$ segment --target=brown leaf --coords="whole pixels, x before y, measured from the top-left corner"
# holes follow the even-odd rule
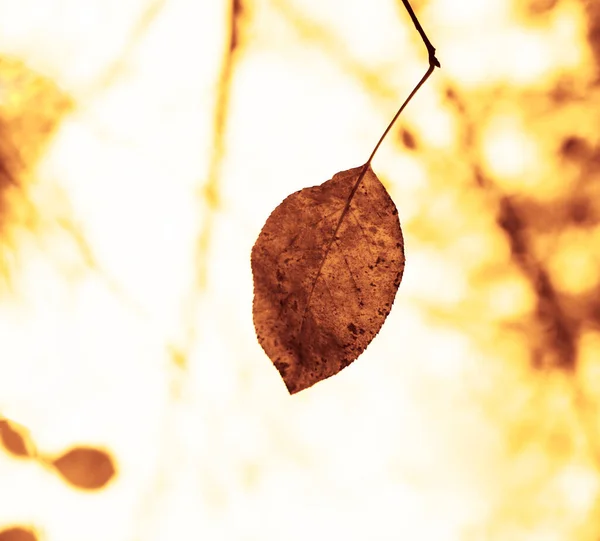
[[[27,448],[27,445],[25,441],[25,437],[20,434],[7,419],[0,419],[0,440],[5,449],[12,454],[16,456],[23,457],[31,456]]]
[[[378,333],[390,310],[402,277],[405,262],[403,240],[396,206],[370,166],[356,188],[364,166],[338,173],[322,185],[304,189],[289,196],[275,209],[267,220],[252,250],[251,259],[254,282],[253,318],[258,340],[282,377],[291,395],[336,374],[355,360]]]
[[[78,447],[71,450],[54,461],[52,463],[66,480],[77,487],[83,489],[94,490],[102,488],[112,479],[115,474],[115,469],[111,457],[105,452],[97,449],[85,447]]]
[[[11,527],[0,532],[0,541],[37,541],[37,537],[33,531],[31,530],[20,527]]]

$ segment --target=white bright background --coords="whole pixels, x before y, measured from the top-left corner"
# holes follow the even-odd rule
[[[444,102],[445,87],[459,89],[481,106],[479,146],[488,172],[504,190],[528,190],[547,198],[548,164],[554,159],[529,130],[509,92],[494,94],[495,88],[540,89],[565,75],[586,79],[587,55],[580,4],[566,1],[533,27],[517,20],[506,1],[432,0],[418,13],[442,64],[406,111],[403,122],[417,138],[418,152],[403,149],[396,129],[384,144],[373,165],[398,205],[406,239],[407,267],[395,304],[385,326],[366,352],[341,374],[292,397],[256,341],[251,319],[252,287],[249,253],[264,221],[285,195],[364,162],[394,112],[427,68],[425,50],[399,1],[256,0],[244,2],[239,48],[228,58],[231,5],[217,0],[1,1],[0,6],[0,51],[55,82],[75,102],[27,180],[25,192],[37,212],[37,226],[13,224],[12,285],[0,294],[0,414],[27,428],[39,451],[52,456],[77,443],[108,447],[119,469],[115,481],[96,495],[79,492],[37,462],[0,454],[0,525],[31,524],[48,541],[276,540],[538,540],[593,539],[587,522],[599,492],[592,451],[582,435],[569,381],[559,374],[534,375],[529,368],[527,338],[504,324],[533,310],[532,288],[510,263],[510,246],[494,222],[495,205],[487,193],[474,189],[466,153],[457,142],[463,119]],[[582,363],[598,364],[598,333],[582,336]],[[484,116],[491,99],[506,108]],[[581,265],[596,269],[584,255]]]

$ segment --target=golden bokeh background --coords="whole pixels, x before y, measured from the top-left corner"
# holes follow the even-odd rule
[[[390,317],[366,352],[342,373],[292,397],[257,342],[252,325],[250,250],[269,212],[290,193],[364,163],[393,114],[427,68],[427,53],[400,0],[85,0],[0,0],[0,541],[157,541],[183,539],[258,541],[278,540],[597,541],[600,537],[600,85],[600,4],[592,0],[415,0],[413,4],[442,64],[413,100],[377,154],[373,165],[398,207],[406,243],[407,269]]]

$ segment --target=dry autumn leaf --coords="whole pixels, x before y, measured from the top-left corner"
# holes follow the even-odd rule
[[[79,488],[90,490],[96,490],[104,487],[115,476],[115,469],[111,457],[105,452],[97,449],[85,447],[78,447],[72,449],[68,452],[52,462],[52,464],[69,483]]]
[[[382,326],[391,308],[403,274],[405,259],[402,233],[396,207],[383,185],[368,164],[336,174],[319,186],[304,189],[289,196],[275,209],[266,222],[252,250],[251,261],[254,280],[253,318],[259,342],[281,375],[290,393],[294,394],[336,374],[355,360],[369,344]]]

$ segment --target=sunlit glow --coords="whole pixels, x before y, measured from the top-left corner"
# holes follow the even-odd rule
[[[495,318],[502,319],[513,318],[516,316],[522,316],[528,313],[533,309],[535,301],[533,293],[529,285],[519,276],[511,276],[502,281],[495,282],[489,289],[489,298],[490,316]]]
[[[501,181],[503,187],[508,191],[524,190],[528,193],[534,193],[542,188],[542,180],[537,174],[540,157],[536,142],[516,117],[504,116],[491,120],[489,126],[484,137],[484,152],[490,172]]]
[[[600,228],[596,228],[593,235],[588,232],[579,231],[575,229],[563,232],[555,241],[549,263],[553,279],[560,290],[573,295],[578,295],[593,291],[598,285],[600,278],[598,272],[600,264],[600,255],[591,247],[600,245]]]
[[[586,59],[584,37],[584,15],[580,5],[574,2],[563,2],[553,11],[550,19],[544,19],[544,25],[525,27],[518,27],[510,25],[509,2],[490,2],[490,8],[470,1],[457,2],[444,0],[436,3],[436,7],[449,15],[444,29],[448,34],[448,45],[442,57],[449,71],[469,86],[486,86],[509,81],[515,85],[538,85],[548,84],[560,74],[581,67]]]
[[[446,148],[452,145],[456,135],[456,131],[455,120],[451,114],[441,102],[439,96],[434,95],[430,88],[426,87],[418,97],[418,101],[421,113],[417,113],[414,109],[407,115],[418,129],[425,143],[433,147]]]

